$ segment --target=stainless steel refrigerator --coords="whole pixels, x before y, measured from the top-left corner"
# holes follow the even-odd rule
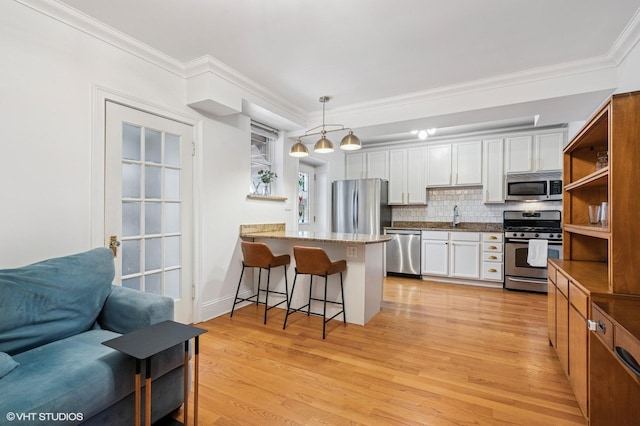
[[[391,208],[388,204],[388,181],[379,179],[359,179],[353,180],[334,181],[332,185],[332,232],[343,233],[354,233],[376,235],[383,234],[383,227],[391,225]]]

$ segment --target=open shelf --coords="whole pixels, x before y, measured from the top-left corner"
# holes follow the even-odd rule
[[[589,236],[596,238],[606,239],[610,239],[610,232],[609,227],[603,227],[598,225],[578,224],[565,224],[563,228],[566,231],[571,233]]]
[[[608,182],[609,172],[609,167],[607,166],[588,175],[582,178],[570,183],[565,186],[565,191],[570,191],[583,188],[594,187],[607,186]]]

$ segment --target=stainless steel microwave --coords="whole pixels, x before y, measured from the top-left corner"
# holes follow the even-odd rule
[[[558,173],[537,173],[515,174],[508,174],[506,177],[506,195],[504,199],[514,201],[549,201],[562,199],[562,175],[559,171]]]

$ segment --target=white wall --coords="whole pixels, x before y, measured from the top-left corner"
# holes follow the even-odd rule
[[[184,78],[13,1],[0,2],[0,113],[2,119],[2,137],[0,145],[0,198],[4,201],[0,212],[0,267],[14,267],[49,258],[82,251],[102,245],[100,238],[92,238],[96,228],[104,225],[91,214],[100,195],[92,193],[92,176],[102,171],[93,169],[92,140],[95,131],[96,87],[99,86],[166,111],[192,119],[199,131],[195,188],[196,205],[200,207],[194,214],[197,226],[194,275],[198,289],[198,300],[205,308],[204,313],[219,313],[229,309],[239,274],[238,232],[240,223],[285,222],[289,228],[295,224],[292,203],[296,195],[296,162],[285,153],[289,147],[280,142],[276,153],[284,160],[277,173],[280,177],[274,187],[277,194],[289,197],[289,203],[248,200],[250,173],[249,160],[250,138],[249,117],[238,115],[222,120],[202,116],[186,106],[186,82]]]
[[[92,167],[92,118],[94,85],[101,85],[187,115],[195,115],[185,107],[185,81],[179,77],[13,1],[2,1],[0,6],[0,113],[2,128],[0,146],[0,197],[2,204],[0,211],[0,236],[3,243],[0,247],[0,267],[16,266],[47,258],[91,249]]]
[[[639,41],[628,55],[627,55],[618,68],[619,84],[616,93],[621,93],[640,90],[640,42]]]

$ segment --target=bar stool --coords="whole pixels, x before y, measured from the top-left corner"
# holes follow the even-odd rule
[[[288,317],[291,313],[302,311],[306,308],[307,315],[315,315],[323,317],[323,339],[325,339],[326,331],[326,323],[341,314],[346,325],[346,319],[344,305],[343,277],[342,273],[346,270],[347,264],[346,260],[331,261],[326,253],[323,249],[314,247],[306,247],[294,246],[293,249],[296,262],[294,281],[290,301],[293,297],[296,282],[298,274],[310,275],[310,286],[308,303],[300,308],[293,309],[288,305],[283,327],[285,330]],[[328,275],[340,273],[341,302],[327,301]],[[312,297],[313,291],[313,275],[319,276],[323,276],[325,280],[324,298],[322,299]],[[339,305],[343,308],[330,318],[326,319],[326,313],[327,303]],[[311,312],[310,308],[312,300],[323,302],[323,314]]]
[[[243,254],[243,266],[234,301],[230,316],[232,317],[236,305],[244,301],[251,301],[255,298],[256,305],[261,304],[265,304],[264,319],[264,324],[267,324],[267,311],[284,303],[289,306],[287,272],[287,267],[290,263],[290,255],[287,254],[275,256],[273,254],[267,245],[263,243],[242,241],[241,246]],[[254,295],[247,298],[238,297],[245,268],[248,267],[255,268],[259,268],[258,291]],[[285,292],[274,291],[269,289],[271,268],[279,266],[284,266]],[[268,306],[268,298],[270,293],[286,296],[284,300],[272,306]],[[261,288],[261,278],[263,269],[267,270],[267,282],[266,289]],[[259,299],[260,292],[265,292],[265,301],[260,303]]]

